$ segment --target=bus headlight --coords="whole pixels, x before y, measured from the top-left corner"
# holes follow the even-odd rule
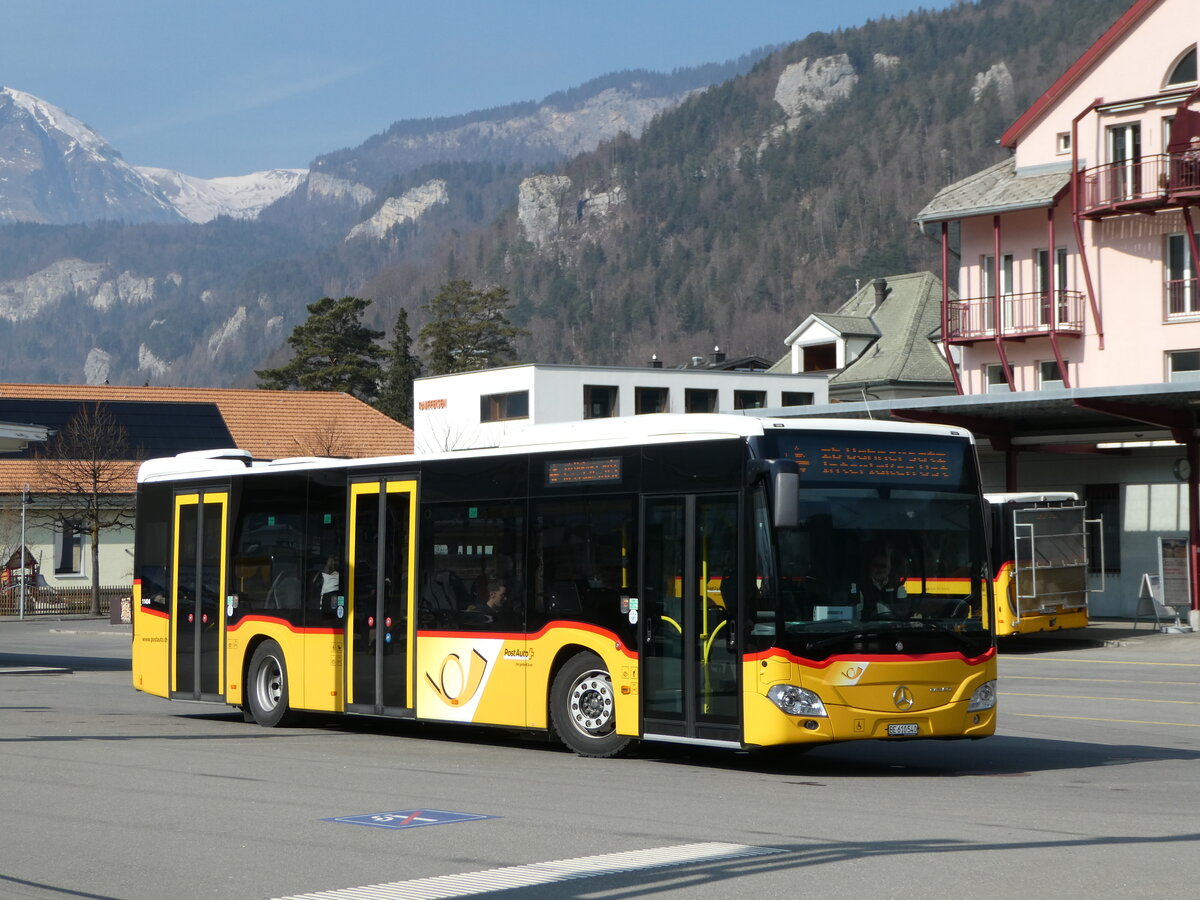
[[[981,685],[973,692],[967,707],[968,711],[978,711],[991,709],[995,706],[997,701],[996,692],[996,681],[992,680]]]
[[[819,717],[827,717],[827,713],[822,701],[817,694],[797,686],[784,684],[771,687],[767,693],[767,697],[778,707],[787,714],[794,716]]]

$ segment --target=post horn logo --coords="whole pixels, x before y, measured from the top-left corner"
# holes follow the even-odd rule
[[[473,649],[471,655],[469,665],[465,673],[461,657],[456,653],[450,653],[443,661],[436,679],[427,672],[425,676],[431,687],[443,702],[456,707],[469,702],[480,688],[487,665],[487,660],[478,651]]]
[[[912,692],[907,686],[901,685],[895,689],[892,695],[893,702],[897,709],[902,711],[906,711],[912,708],[915,702]]]

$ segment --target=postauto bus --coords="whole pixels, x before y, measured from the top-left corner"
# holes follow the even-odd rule
[[[663,741],[744,749],[862,739],[977,738],[994,733],[996,657],[982,498],[972,436],[956,428],[870,422],[664,414],[529,428],[502,447],[440,454],[351,460],[313,459],[258,461],[239,451],[202,452],[145,462],[139,473],[133,659],[133,686],[165,698],[229,704],[262,726],[282,725],[299,711],[371,715],[545,732],[581,755],[614,756],[635,741]],[[878,586],[865,571],[883,557],[891,577]]]

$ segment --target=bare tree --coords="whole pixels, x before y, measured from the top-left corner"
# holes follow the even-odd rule
[[[352,430],[341,418],[336,416],[331,419],[318,423],[303,433],[291,435],[300,456],[326,457],[335,458],[352,456],[351,440]]]
[[[99,547],[100,535],[103,530],[130,525],[134,519],[134,508],[128,497],[140,455],[130,448],[127,431],[101,402],[82,406],[37,457],[40,478],[45,492],[54,496],[56,509],[52,519],[60,529],[81,529],[91,538],[91,615],[100,615]]]

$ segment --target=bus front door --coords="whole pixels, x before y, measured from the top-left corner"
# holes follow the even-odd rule
[[[174,540],[171,585],[172,655],[170,681],[172,697],[180,699],[218,699],[223,696],[224,638],[225,617],[223,600],[227,560],[226,551],[228,492],[204,490],[176,494],[174,500]]]
[[[413,705],[410,673],[414,635],[413,597],[416,513],[416,482],[386,479],[351,484],[348,571],[349,585],[346,624],[346,710],[377,715],[410,715]]]
[[[643,736],[650,738],[724,744],[739,743],[739,676],[737,630],[738,497],[732,493],[648,498],[644,499],[642,613],[640,665]]]

